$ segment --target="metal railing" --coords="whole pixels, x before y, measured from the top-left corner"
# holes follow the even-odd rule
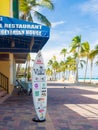
[[[8,94],[9,92],[9,81],[8,77],[7,77],[3,74],[0,72],[0,87],[4,89],[6,91],[7,91]]]

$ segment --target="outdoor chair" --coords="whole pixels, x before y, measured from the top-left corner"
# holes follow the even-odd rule
[[[30,96],[32,92],[32,89],[30,87],[29,94]]]
[[[16,80],[17,84],[15,87],[18,89],[17,95],[18,93],[18,95],[23,94],[28,95],[28,92],[26,88],[22,82],[23,81]]]

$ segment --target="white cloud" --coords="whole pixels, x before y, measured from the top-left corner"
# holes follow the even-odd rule
[[[52,56],[56,56],[57,60],[57,61],[61,61],[62,60],[62,56],[60,54],[61,48],[57,47],[56,46],[55,50],[47,49],[46,51],[42,49],[42,53],[45,65],[47,66],[48,61],[52,58],[54,57]]]
[[[62,48],[56,47],[56,49],[55,50],[47,49],[44,50],[43,48],[41,51],[44,61],[46,67],[48,62],[52,57],[53,59],[53,56],[56,56],[58,62],[59,61],[64,60],[62,59],[62,55],[60,55],[60,52]],[[32,53],[30,54],[31,58],[31,59],[35,60],[37,53]],[[34,62],[30,63],[33,65]]]
[[[69,30],[62,29],[62,31],[58,30],[53,30],[52,28],[49,41],[55,43],[56,44],[60,44],[61,46],[61,42],[63,45],[65,43],[66,44],[70,43],[72,39],[74,36],[79,34],[80,35],[83,30],[81,28],[77,27]]]
[[[65,23],[65,21],[58,21],[56,22],[52,22],[52,28],[55,28],[57,26]]]
[[[78,7],[80,8],[82,12],[89,14],[96,15],[98,15],[98,0],[89,0],[85,2]]]

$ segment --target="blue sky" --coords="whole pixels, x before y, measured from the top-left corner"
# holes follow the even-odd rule
[[[55,6],[54,12],[43,8],[42,10],[41,8],[41,13],[43,13],[49,20],[52,24],[52,26],[50,32],[50,38],[49,40],[43,48],[42,51],[43,56],[45,63],[48,63],[46,62],[54,56],[52,55],[56,55],[58,60],[62,59],[62,56],[58,54],[60,54],[61,49],[65,48],[69,48],[69,46],[73,37],[77,35],[81,35],[82,37],[82,42],[87,41],[90,43],[91,47],[92,50],[98,42],[98,0],[52,0]],[[98,73],[98,67],[94,66],[97,70]],[[97,76],[98,74],[94,74]]]

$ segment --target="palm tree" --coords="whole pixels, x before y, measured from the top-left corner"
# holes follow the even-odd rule
[[[63,48],[60,53],[60,54],[64,56],[64,60],[65,62],[65,58],[67,51],[67,49]]]
[[[55,55],[52,57],[52,66],[54,77],[55,81],[56,80],[56,76],[57,70],[59,65],[56,59],[57,59]]]
[[[46,71],[46,75],[49,76],[50,81],[51,79],[51,77],[53,73],[51,69],[49,67]]]
[[[54,9],[54,6],[51,0],[19,0],[19,4],[20,16],[21,19],[29,21],[34,21],[34,17],[35,17],[42,23],[48,26],[51,26],[51,23],[49,21],[44,15],[37,11],[38,8],[39,10],[39,7],[44,7],[49,9],[52,10]]]
[[[94,50],[91,51],[89,55],[89,58],[91,62],[91,72],[90,81],[91,83],[92,75],[93,63],[94,58],[98,55],[98,45],[96,45]],[[98,62],[97,60],[96,64],[96,66]]]
[[[58,65],[56,72],[58,73],[58,78],[60,81],[60,74],[62,71],[60,64],[59,62]]]
[[[81,45],[80,56],[82,57],[86,57],[86,64],[84,78],[84,82],[85,82],[87,71],[88,62],[90,51],[90,44],[87,42],[83,42]]]
[[[92,79],[93,66],[93,63],[95,56],[93,52],[95,51],[93,50],[91,50],[88,57],[91,63],[90,64],[91,68],[90,75],[90,83]]]
[[[67,49],[63,48],[60,53],[60,54],[64,56],[64,61],[65,63],[65,58],[67,51]],[[64,71],[64,80],[65,78],[65,69]]]
[[[72,39],[71,48],[70,52],[72,52],[77,55],[76,60],[76,80],[75,78],[76,82],[75,80],[76,84],[78,81],[78,69],[79,61],[79,57],[81,45],[81,34],[80,36],[76,36]]]
[[[59,67],[59,64],[56,59],[56,56],[53,56],[48,62],[48,66],[50,66],[50,67],[53,71],[54,78],[56,81],[56,75],[58,71]]]
[[[74,57],[70,56],[68,56],[65,63],[67,66],[67,70],[69,71],[68,78],[69,80],[70,74],[71,72],[75,72],[76,70],[76,61]]]
[[[53,60],[51,58],[48,62],[48,66],[51,71],[52,69]],[[51,74],[53,80],[53,70],[52,72],[52,76]]]
[[[67,70],[67,64],[63,61],[61,61],[60,64],[60,72],[62,72],[62,80],[64,78],[65,80],[65,77],[68,77],[64,75],[65,73],[66,68]]]
[[[56,61],[54,61],[52,65],[52,67],[54,71],[54,78],[56,81],[56,75],[59,67],[59,63]]]
[[[48,66],[50,66],[51,67],[53,63],[54,62],[50,59],[48,62]]]

